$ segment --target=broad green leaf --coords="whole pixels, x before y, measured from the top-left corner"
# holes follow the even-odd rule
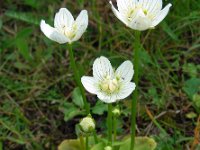
[[[78,87],[74,89],[72,95],[72,99],[75,105],[76,104],[78,107],[83,108],[84,108],[84,104],[80,89]]]
[[[29,50],[30,49],[29,47],[26,39],[29,37],[33,30],[30,28],[26,28],[17,33],[17,35],[15,39],[15,43],[18,49],[20,54],[24,57],[24,59],[28,61],[32,61],[32,58],[30,54],[31,54]]]
[[[191,77],[195,77],[193,78],[197,77],[198,73],[198,66],[192,63],[187,63],[183,65],[183,71],[189,74],[190,76]]]
[[[199,90],[200,92],[200,79],[198,78],[192,78],[188,80],[184,83],[184,85],[183,89],[186,94],[188,95],[191,100],[192,100],[194,94],[196,94]]]
[[[82,150],[82,147],[79,140],[77,139],[73,140],[65,140],[58,146],[58,150]]]
[[[187,113],[186,116],[187,118],[192,119],[196,118],[197,116],[197,114],[193,112],[189,112],[191,113]]]
[[[19,20],[32,24],[37,25],[39,25],[40,21],[41,20],[37,18],[30,13],[20,12],[10,11],[6,11],[5,14],[6,16]]]
[[[25,60],[30,61],[32,60],[32,58],[30,54],[29,49],[28,43],[25,43],[27,42],[23,39],[17,39],[16,44],[20,54],[23,56]]]
[[[30,36],[33,32],[33,29],[29,27],[25,28],[24,28],[18,32],[16,37],[15,40],[21,39],[25,39]]]
[[[138,150],[153,150],[155,149],[157,145],[155,141],[154,140],[154,139],[146,137],[136,137],[135,142],[135,148],[133,149]],[[119,150],[128,150],[130,149],[130,145],[131,139],[129,138],[126,140],[125,140],[124,144],[121,145]]]
[[[84,150],[84,146],[83,144],[85,140],[85,138],[81,137],[83,138],[78,139],[80,138],[76,139],[69,139],[65,140],[58,146],[58,150]],[[93,135],[92,137],[91,135],[89,138],[89,147],[93,147],[91,146],[95,144],[94,139]]]
[[[25,4],[30,6],[36,9],[37,9],[39,5],[38,5],[40,1],[34,0],[23,0]]]
[[[102,115],[106,110],[107,112],[107,105],[102,102],[103,101],[98,100],[96,104],[92,109],[92,113],[95,114]]]
[[[72,103],[64,102],[66,103],[62,104],[64,105],[58,108],[64,113],[64,120],[67,121],[68,121],[75,117],[75,116],[83,114],[83,113],[79,108],[75,107],[76,106]]]
[[[103,143],[99,143],[95,145],[90,149],[93,150],[104,150],[105,144]]]
[[[200,94],[196,94],[194,95],[193,96],[193,103],[194,103],[196,107],[200,108]]]

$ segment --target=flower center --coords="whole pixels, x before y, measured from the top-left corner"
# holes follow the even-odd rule
[[[146,17],[148,15],[148,11],[141,6],[143,5],[138,5],[134,8],[130,8],[127,14],[127,17],[128,21],[132,21],[132,20],[135,16],[138,10],[139,11],[141,9]]]
[[[68,27],[64,26],[63,29],[65,36],[69,38],[69,39],[73,39],[75,37],[76,33],[77,26],[74,24],[73,23],[72,27]]]
[[[111,80],[110,76],[106,76],[104,80],[100,83],[100,89],[105,92],[107,93],[111,93],[116,92],[119,88],[119,83],[117,79],[116,78],[112,79]]]

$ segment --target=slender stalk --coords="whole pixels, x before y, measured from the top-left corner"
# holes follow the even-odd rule
[[[116,134],[117,128],[117,120],[116,116],[113,116],[113,127],[114,137],[114,141],[116,141],[117,133]]]
[[[140,32],[138,31],[135,32],[134,50],[134,81],[136,85],[136,89],[134,91],[132,101],[131,123],[131,143],[130,150],[134,150],[135,143],[136,127],[136,114],[137,108],[138,92],[138,80],[139,58],[139,51],[141,47],[140,40]]]
[[[90,109],[88,104],[87,101],[84,90],[83,86],[82,86],[80,77],[78,69],[76,66],[76,65],[73,52],[72,47],[72,46],[70,43],[68,46],[70,58],[70,62],[72,69],[73,69],[76,82],[78,85],[80,89],[84,104],[85,109],[87,114],[91,113],[90,112]]]
[[[86,143],[85,141],[86,146],[86,150],[89,150],[89,144],[88,135],[86,135]]]
[[[95,143],[96,145],[98,142],[98,140],[97,135],[95,130],[93,134]]]
[[[112,104],[108,104],[108,115],[107,119],[108,127],[108,137],[109,145],[113,146],[112,145]]]
[[[80,135],[79,138],[82,149],[82,150],[86,150],[85,149],[84,139],[82,135]]]

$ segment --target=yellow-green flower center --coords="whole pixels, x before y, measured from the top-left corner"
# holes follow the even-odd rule
[[[117,92],[115,91],[119,90],[119,83],[117,78],[113,78],[113,79],[109,77],[111,76],[106,76],[102,82],[100,84],[100,88],[103,92],[110,93]]]
[[[65,36],[70,39],[73,39],[75,37],[76,33],[77,32],[75,32],[77,28],[76,24],[73,24],[71,28],[69,27],[64,26],[63,28]]]

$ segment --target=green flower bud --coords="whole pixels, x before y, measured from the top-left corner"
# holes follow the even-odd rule
[[[81,128],[81,130],[85,133],[90,133],[94,131],[95,129],[95,123],[94,119],[90,116],[86,116],[88,117],[83,118],[80,122],[79,124]]]
[[[117,117],[120,116],[121,113],[119,108],[114,108],[112,111],[113,115]]]
[[[111,146],[107,146],[103,149],[106,150],[112,150],[112,147]]]

